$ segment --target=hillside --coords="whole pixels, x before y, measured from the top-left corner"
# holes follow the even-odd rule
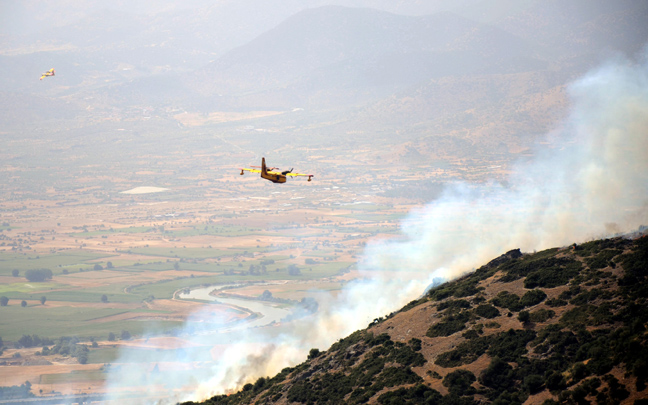
[[[236,394],[212,397],[203,404],[280,404],[297,403],[320,404],[360,403],[399,404],[463,404],[486,403],[510,404],[599,403],[643,403],[647,397],[648,353],[646,328],[648,313],[645,309],[648,292],[648,236],[633,239],[619,238],[600,240],[528,254],[513,249],[461,279],[431,289],[425,296],[383,319],[377,319],[367,328],[338,341],[328,351],[311,350],[308,360],[273,377],[259,379]]]

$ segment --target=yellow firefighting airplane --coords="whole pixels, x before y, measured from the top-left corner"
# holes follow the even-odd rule
[[[51,69],[41,75],[40,80],[42,80],[46,77],[51,76],[55,76],[55,71],[54,68]]]
[[[279,172],[274,170],[280,168],[274,167],[267,167],[265,162],[265,158],[263,156],[262,161],[262,165],[260,169],[241,168],[240,175],[244,175],[244,172],[247,171],[255,173],[261,173],[260,177],[270,181],[274,183],[285,183],[288,176],[307,176],[309,183],[314,175],[310,174],[292,173],[292,167],[290,170]],[[257,166],[251,166],[254,167],[259,167]]]

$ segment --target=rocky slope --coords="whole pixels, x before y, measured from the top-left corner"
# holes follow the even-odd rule
[[[342,403],[405,404],[552,404],[556,403],[639,404],[648,403],[648,337],[646,303],[648,295],[648,238],[645,234],[634,239],[620,238],[601,240],[528,254],[513,249],[461,279],[440,286],[400,310],[337,342],[328,351],[311,350],[308,360],[273,377],[260,379],[232,395],[212,397],[203,404],[338,404]]]

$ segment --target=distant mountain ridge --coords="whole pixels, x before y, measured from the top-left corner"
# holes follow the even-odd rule
[[[357,0],[343,1],[309,0],[266,1],[252,0],[211,2],[200,0],[185,6],[169,1],[70,2],[55,5],[34,0],[16,3],[15,21],[0,18],[0,82],[0,119],[7,130],[28,132],[59,125],[66,128],[98,124],[92,131],[112,131],[108,123],[142,116],[141,111],[154,111],[168,131],[188,131],[176,118],[181,112],[206,114],[233,111],[305,111],[301,114],[282,114],[234,123],[203,123],[209,129],[247,125],[271,128],[296,143],[299,138],[321,144],[347,139],[374,144],[376,138],[394,144],[372,158],[389,156],[391,165],[405,158],[390,151],[416,149],[423,159],[467,156],[476,151],[499,159],[528,149],[536,137],[553,128],[566,113],[565,85],[620,51],[631,57],[648,42],[648,4],[642,0],[581,0],[569,1],[509,0],[413,1]],[[41,72],[55,66],[58,76],[47,81],[38,81]],[[36,105],[49,105],[56,109],[31,109],[28,103],[11,101],[14,96],[19,100],[32,99]]]
[[[380,94],[380,90],[391,92],[437,77],[497,72],[515,72],[538,69],[543,63],[533,59],[533,45],[501,30],[445,12],[423,17],[402,16],[376,10],[335,6],[328,6],[303,11],[245,45],[229,52],[197,72],[197,76],[188,82],[195,91],[205,96],[216,93],[220,95],[244,95],[249,99],[251,93],[278,92],[276,105],[268,104],[267,108],[286,108],[284,100],[289,99],[293,105],[313,104],[318,107],[316,99],[327,105],[343,103],[344,99],[356,91],[366,98],[350,98],[356,101],[366,101],[367,96]],[[340,95],[327,104],[325,96],[317,97],[322,93],[330,94],[333,90]]]
[[[486,403],[509,404],[643,404],[648,398],[648,312],[645,308],[648,292],[648,237],[644,231],[633,240],[622,237],[593,241],[564,248],[555,248],[532,254],[512,250],[461,279],[433,288],[422,298],[339,341],[323,352],[313,349],[304,363],[246,385],[238,394],[214,396],[201,404],[219,405],[244,404],[471,404]]]

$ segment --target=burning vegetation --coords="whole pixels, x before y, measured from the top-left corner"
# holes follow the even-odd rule
[[[274,377],[260,378],[235,394],[215,396],[202,404],[336,404],[340,403],[419,404],[470,404],[483,403],[520,404],[526,401],[547,404],[598,403],[642,403],[640,399],[648,397],[648,349],[646,336],[648,313],[645,309],[648,295],[648,235],[634,240],[619,238],[599,240],[561,249],[550,249],[532,254],[511,251],[465,277],[430,290],[426,295],[383,319],[376,319],[367,329],[358,331],[332,345],[328,351],[311,350],[307,361],[295,367],[285,369]]]

